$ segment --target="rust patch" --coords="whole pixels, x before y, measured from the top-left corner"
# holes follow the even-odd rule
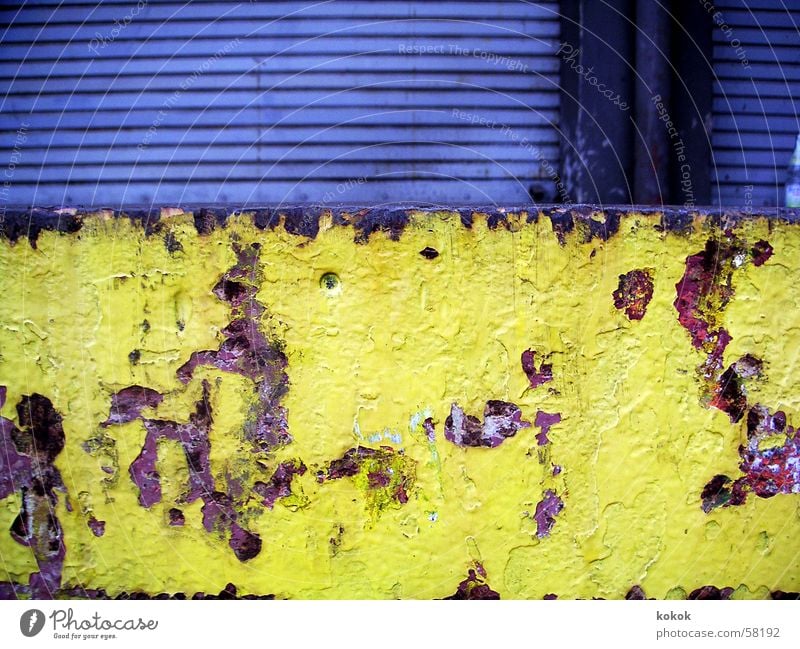
[[[653,275],[654,271],[651,267],[642,269],[636,269],[619,276],[618,288],[612,294],[615,308],[624,311],[629,320],[640,320],[644,317],[648,305],[653,295]]]
[[[779,494],[800,493],[800,435],[797,429],[787,424],[785,413],[778,411],[773,414],[764,406],[756,404],[749,411],[747,417],[747,444],[739,446],[739,453],[742,461],[739,466],[743,475],[735,480],[725,475],[717,475],[705,486],[701,494],[702,508],[706,513],[718,507],[738,506],[745,503],[748,492],[762,498],[769,498]],[[761,443],[777,439],[784,444],[761,449]]]

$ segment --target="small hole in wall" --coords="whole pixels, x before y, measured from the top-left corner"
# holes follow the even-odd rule
[[[337,295],[341,293],[342,288],[341,281],[337,274],[329,272],[324,274],[320,279],[320,287],[329,295]]]

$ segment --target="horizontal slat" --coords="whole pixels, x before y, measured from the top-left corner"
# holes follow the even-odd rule
[[[797,30],[792,29],[787,16],[787,29],[769,29],[768,36],[760,28],[748,28],[736,27],[729,36],[719,28],[712,30],[715,56],[718,50],[736,50],[730,46],[734,38],[740,42],[740,46],[747,50],[749,60],[759,60],[763,52],[769,52],[770,48],[784,48],[796,46],[799,38]]]
[[[534,77],[539,71],[548,72],[558,62],[551,47],[541,47],[542,52],[536,55],[536,43],[530,43],[524,51],[516,54],[505,64],[475,57],[426,55],[417,57],[402,57],[392,53],[358,54],[345,57],[328,58],[289,52],[278,58],[265,59],[230,55],[214,60],[206,71],[200,70],[204,59],[185,57],[156,58],[148,59],[137,57],[136,62],[111,60],[26,62],[21,68],[18,62],[0,60],[0,79],[8,83],[13,79],[33,79],[37,82],[44,79],[65,78],[79,83],[96,76],[105,76],[124,83],[127,78],[146,77],[153,80],[170,75],[176,77],[174,87],[179,87],[181,82],[202,72],[196,82],[200,84],[205,77],[220,74],[238,75],[249,74],[282,74],[286,76],[316,73],[320,74],[389,73],[438,72],[455,74],[465,70],[489,73],[515,73],[520,66]]]
[[[306,164],[289,162],[274,166],[257,163],[245,163],[229,165],[223,170],[216,163],[200,164],[139,164],[135,165],[110,163],[97,165],[87,164],[75,165],[65,170],[55,166],[37,167],[19,164],[15,168],[14,181],[20,183],[35,182],[39,179],[50,180],[66,178],[69,183],[117,182],[128,181],[132,183],[152,183],[164,179],[207,182],[229,177],[239,180],[257,180],[263,178],[275,180],[349,178],[361,177],[369,167],[373,175],[392,174],[397,173],[419,177],[439,175],[455,178],[491,179],[512,176],[537,177],[541,171],[540,163],[535,159],[523,162],[515,161],[501,162],[483,159],[477,162],[472,158],[454,162],[444,162],[395,159],[375,162],[366,154],[358,160],[324,160]]]
[[[130,44],[138,41],[161,47],[177,40],[184,41],[230,40],[237,37],[248,43],[309,39],[330,42],[336,39],[390,37],[405,43],[416,42],[416,37],[429,37],[438,45],[449,46],[448,42],[441,40],[446,37],[492,39],[514,38],[518,40],[527,38],[557,35],[558,21],[500,20],[495,18],[465,19],[450,17],[431,20],[412,18],[325,20],[323,29],[318,23],[319,16],[309,16],[270,22],[255,20],[197,20],[185,15],[168,20],[158,21],[134,20],[127,26],[112,33],[113,25],[95,25],[83,23],[61,26],[53,24],[22,26],[12,22],[2,40],[9,44],[21,44],[36,43],[36,47],[50,46],[86,48],[92,40],[109,42],[104,49],[108,49],[113,44]]]
[[[557,92],[537,92],[477,90],[469,86],[448,85],[434,89],[402,90],[385,89],[387,85],[377,85],[370,88],[362,88],[338,90],[277,90],[255,94],[248,92],[221,92],[214,95],[198,92],[186,92],[177,97],[164,93],[62,96],[46,95],[41,97],[29,96],[9,96],[3,102],[4,110],[20,112],[43,111],[58,111],[62,113],[113,110],[130,112],[141,111],[155,118],[160,110],[200,111],[208,107],[211,99],[215,109],[237,109],[245,106],[252,109],[302,109],[307,106],[336,108],[349,107],[362,107],[366,110],[406,106],[410,103],[421,108],[447,108],[451,106],[480,106],[483,112],[494,109],[517,106],[541,109],[556,109],[560,103]]]
[[[205,126],[226,126],[234,123],[243,127],[261,125],[265,130],[276,124],[309,126],[314,125],[328,126],[356,119],[361,123],[440,125],[486,128],[454,117],[451,109],[406,109],[407,112],[385,108],[379,110],[359,108],[337,108],[333,117],[329,108],[314,107],[290,110],[248,108],[244,109],[217,109],[212,107],[197,113],[190,113],[178,110],[169,111],[161,122],[172,127]],[[105,111],[94,114],[86,111],[71,113],[0,113],[0,128],[16,131],[24,121],[31,128],[85,128],[89,127],[114,129],[122,127],[148,129],[153,125],[157,112],[143,113],[129,113],[125,111]],[[538,126],[557,123],[558,110],[536,110],[520,108],[493,110],[488,117],[500,123],[515,126]],[[461,106],[460,110],[470,114],[487,115],[481,106]]]
[[[328,204],[403,201],[412,201],[416,203],[440,201],[443,206],[450,208],[455,204],[518,203],[530,203],[528,179],[489,180],[483,179],[451,179],[440,177],[410,179],[399,176],[370,179],[364,183],[350,182],[345,191],[339,191],[338,186],[352,179],[342,179],[304,183],[273,181],[234,181],[211,183],[207,182],[190,185],[165,179],[163,183],[132,187],[128,182],[63,186],[14,184],[9,205],[89,205],[115,207],[130,204],[165,204],[172,205],[227,202],[242,204],[271,203],[322,202],[328,194]],[[13,201],[14,194],[30,200]]]
[[[454,126],[398,124],[394,126],[369,125],[359,122],[335,126],[321,126],[269,127],[230,125],[218,128],[197,128],[175,129],[162,125],[151,140],[150,148],[157,146],[169,147],[184,146],[223,146],[256,144],[260,141],[275,144],[282,144],[312,141],[316,144],[366,144],[401,139],[416,139],[422,142],[439,141],[465,145],[496,142],[499,138],[497,130],[467,124]],[[144,131],[137,129],[68,130],[27,130],[26,148],[61,148],[90,147],[104,150],[109,147],[135,147],[143,141]],[[550,127],[532,127],[525,125],[521,131],[530,141],[539,144],[555,142],[558,134]],[[7,131],[9,138],[14,139],[13,131]]]
[[[794,39],[786,39],[786,44],[779,44],[778,42],[762,43],[758,45],[747,44],[741,45],[737,48],[732,47],[727,40],[724,44],[715,45],[713,49],[713,61],[718,62],[730,62],[741,69],[745,67],[745,60],[750,67],[746,69],[747,73],[757,69],[759,65],[764,65],[767,69],[778,64],[782,66],[788,66],[797,65],[800,61],[797,47],[800,42],[800,38],[795,34]]]
[[[514,52],[506,63],[472,57],[427,55],[412,58],[390,53],[373,53],[334,57],[311,56],[298,53],[288,53],[279,58],[243,57],[229,55],[215,59],[204,72],[201,68],[207,57],[137,58],[133,60],[107,60],[99,58],[85,61],[51,61],[46,62],[26,61],[21,68],[18,61],[0,61],[0,76],[3,80],[20,79],[33,79],[38,81],[55,78],[73,79],[76,83],[88,77],[101,76],[123,79],[129,77],[147,77],[152,79],[164,75],[178,76],[174,87],[179,87],[181,81],[192,78],[199,84],[204,78],[224,74],[260,74],[264,75],[281,73],[287,76],[310,73],[347,74],[372,71],[377,73],[396,74],[416,72],[438,72],[455,74],[465,71],[492,73],[514,73],[527,66],[528,74],[534,76],[551,68],[554,57],[529,56]]]
[[[796,133],[792,132],[788,133],[769,132],[768,134],[758,133],[727,131],[715,131],[712,135],[712,146],[713,150],[724,149],[742,149],[751,150],[768,148],[778,151],[791,151],[795,144]]]
[[[761,81],[756,82],[747,78],[741,79],[718,79],[714,81],[714,93],[718,95],[749,96],[776,97],[800,97],[800,81],[789,80]]]
[[[418,139],[367,142],[359,144],[337,143],[274,144],[254,142],[244,146],[226,146],[216,143],[212,146],[149,147],[142,151],[134,147],[116,147],[113,153],[102,147],[73,149],[35,149],[26,144],[23,162],[25,166],[70,166],[74,164],[139,163],[163,162],[173,163],[224,164],[261,163],[268,165],[281,161],[318,163],[325,159],[344,161],[357,158],[373,161],[391,161],[403,158],[421,162],[463,160],[522,161],[536,160],[538,155],[545,159],[554,160],[558,157],[558,145],[540,146],[533,152],[508,140],[497,137],[494,142],[468,145],[452,142]]]
[[[730,166],[765,167],[773,167],[778,170],[784,170],[787,166],[792,152],[791,149],[778,150],[734,149],[715,149],[713,155],[714,161],[717,165],[726,167]]]
[[[792,53],[784,57],[781,53],[777,54],[778,58],[766,63],[750,63],[750,67],[744,70],[740,62],[727,63],[718,61],[714,68],[714,74],[719,79],[741,79],[744,73],[748,78],[758,81],[781,80],[800,81],[800,47],[791,49]]]
[[[252,59],[248,69],[255,63],[279,55],[319,56],[322,60],[360,53],[374,54],[378,53],[393,54],[399,61],[406,60],[411,68],[413,61],[428,55],[403,48],[415,45],[425,46],[425,42],[418,39],[399,41],[401,37],[379,38],[361,38],[356,34],[341,34],[323,38],[302,37],[292,38],[258,37],[241,38],[239,42],[229,39],[206,39],[194,38],[177,43],[172,38],[161,41],[115,41],[102,48],[90,49],[88,41],[60,45],[37,44],[3,45],[4,57],[28,63],[38,61],[59,61],[88,62],[98,60],[117,60],[119,65],[132,58],[154,58],[162,61],[175,57],[196,57],[198,65],[213,57],[217,59],[232,55]],[[469,52],[479,50],[478,58],[469,54],[460,54],[458,49],[450,50],[447,36],[428,41],[431,47],[443,48],[430,54],[455,56],[463,61],[478,60],[482,51],[490,52],[498,56],[515,57],[531,40],[523,37],[498,39],[493,37],[467,39],[456,45]],[[557,25],[535,35],[551,39],[543,44],[555,53],[554,39],[558,32]]]
[[[730,114],[720,114],[713,117],[714,128],[718,128],[727,131],[745,130],[743,131],[784,132],[793,132],[797,133],[800,129],[800,116],[796,117],[790,117],[780,116],[776,117],[761,115],[742,115],[737,118]]]
[[[715,0],[713,4],[715,8],[719,10],[732,9],[757,9],[777,11],[781,11],[784,7],[791,8],[795,0]]]
[[[310,16],[327,19],[406,18],[468,18],[487,20],[488,14],[494,19],[514,19],[551,20],[558,15],[558,2],[540,2],[533,4],[516,1],[503,2],[469,1],[408,2],[363,0],[359,2],[322,1],[292,2],[271,1],[234,3],[197,1],[176,3],[151,2],[134,16],[132,11],[137,2],[111,2],[105,0],[95,3],[79,3],[75,6],[68,2],[40,3],[23,7],[23,2],[6,2],[5,7],[15,4],[24,8],[20,11],[4,9],[0,14],[0,22],[24,20],[33,24],[52,23],[80,23],[87,20],[93,23],[108,24],[129,14],[139,20],[162,22],[176,17],[215,20],[222,16],[242,20],[278,20],[291,15],[305,20]]]
[[[763,185],[751,184],[747,186],[743,184],[721,184],[718,189],[712,186],[712,200],[715,205],[730,206],[740,209],[748,203],[754,208],[765,206],[769,207],[780,206],[784,205],[784,188],[773,185]]]
[[[204,75],[188,86],[191,92],[220,92],[247,91],[254,93],[275,90],[316,88],[322,90],[333,90],[365,86],[370,87],[381,82],[385,87],[418,89],[449,87],[471,87],[514,90],[528,90],[535,89],[556,91],[558,87],[555,66],[548,61],[549,75],[543,76],[511,71],[500,73],[496,70],[465,70],[456,77],[446,72],[373,72],[355,72],[342,76],[334,76],[327,72],[311,72],[288,76],[280,73],[212,75]],[[47,79],[34,79],[0,80],[4,96],[25,94],[38,97],[50,94],[72,94],[86,96],[90,93],[114,94],[135,92],[139,94],[146,92],[153,95],[166,91],[166,98],[179,89],[186,77],[173,75],[139,76],[113,78],[109,76],[82,78],[59,77]]]
[[[783,4],[772,5],[774,10],[763,10],[752,11],[748,8],[725,9],[722,13],[724,18],[724,22],[733,29],[740,28],[765,29],[794,29],[796,34],[797,19],[791,20],[796,8],[790,1]],[[794,10],[790,13],[787,9]]]
[[[718,165],[715,169],[712,163],[712,183],[715,183],[717,178],[721,182],[734,180],[743,184],[774,184],[782,186],[785,181],[783,173],[778,171],[773,167],[761,167],[748,165],[746,169],[741,166],[724,166]]]
[[[790,116],[798,116],[798,106],[784,98],[780,99],[760,96],[743,98],[730,96],[726,97],[715,96],[712,103],[715,114],[731,113],[737,117],[749,114],[775,116],[781,115]]]

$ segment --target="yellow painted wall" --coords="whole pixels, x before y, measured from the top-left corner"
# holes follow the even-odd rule
[[[440,598],[452,595],[473,569],[472,585],[485,583],[503,598],[622,598],[636,584],[651,598],[682,597],[705,585],[735,588],[734,597],[764,598],[774,591],[800,591],[800,499],[795,492],[764,498],[750,492],[744,504],[702,511],[701,491],[716,474],[741,477],[739,444],[747,444],[746,417],[737,423],[707,401],[698,368],[707,357],[680,323],[674,303],[686,261],[726,233],[699,215],[686,234],[664,231],[660,214],[628,213],[608,240],[589,236],[585,218],[559,242],[549,216],[512,215],[492,229],[480,213],[468,229],[457,212],[415,213],[396,241],[383,230],[356,244],[354,228],[323,214],[316,238],[255,227],[249,214],[229,217],[227,225],[199,235],[192,215],[174,211],[150,234],[128,219],[86,214],[78,233],[40,232],[34,249],[26,240],[0,241],[0,384],[8,387],[1,416],[21,427],[15,405],[26,395],[43,394],[62,417],[66,446],[54,461],[66,491],[54,490],[65,551],[60,588],[104,589],[107,593],[216,593],[232,582],[240,594],[273,594],[279,598]],[[800,377],[794,367],[800,345],[800,228],[784,222],[753,216],[732,231],[744,247],[767,240],[775,252],[761,265],[739,258],[731,275],[733,294],[715,316],[733,338],[724,353],[724,368],[748,353],[764,361],[763,374],[746,382],[747,403],[784,411],[789,424],[800,425]],[[185,386],[175,374],[195,351],[219,349],[232,308],[211,290],[251,244],[258,243],[257,301],[266,308],[258,319],[261,333],[287,357],[288,392],[281,398],[293,442],[255,454],[242,432],[254,401],[253,381],[243,375],[204,365]],[[239,524],[262,539],[261,553],[243,562],[231,551],[229,528],[203,529],[202,500],[182,504],[190,471],[179,442],[164,439],[157,444],[162,501],[144,508],[128,470],[146,439],[143,419],[186,423],[201,397],[204,379],[209,385],[211,474],[219,491],[231,490]],[[529,424],[494,447],[461,447],[444,438],[445,423],[453,404],[482,421],[488,400],[514,403]],[[407,503],[371,481],[368,466],[355,477],[320,479],[334,461],[358,446],[390,449],[388,467],[406,479]],[[21,509],[21,491],[0,500],[0,579],[24,587],[38,568],[35,552],[7,533]],[[621,274],[650,268],[654,292],[642,320],[632,320],[613,304]],[[114,393],[135,384],[164,394],[163,401],[132,421],[104,427]],[[308,470],[291,481],[291,494],[267,508],[251,487],[289,460],[301,460]],[[564,502],[548,535],[537,535],[536,507],[549,490]],[[533,388],[520,364],[526,349],[552,366],[553,380]],[[539,446],[534,421],[539,410],[562,416]],[[91,517],[106,522],[103,536],[96,536],[87,524]],[[182,509],[185,525],[169,525],[169,509]],[[104,440],[106,451],[91,451],[89,439]],[[788,444],[791,432],[763,444]],[[440,254],[431,260],[419,253],[428,246]],[[423,425],[428,417],[435,428],[432,442]]]

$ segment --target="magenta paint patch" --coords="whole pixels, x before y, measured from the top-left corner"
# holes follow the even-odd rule
[[[61,416],[55,409],[49,399],[39,394],[21,397],[16,406],[19,428],[8,418],[0,417],[0,445],[3,451],[0,460],[0,497],[4,498],[16,492],[20,493],[22,505],[19,513],[11,525],[10,534],[15,541],[30,548],[38,566],[38,571],[30,575],[27,593],[35,599],[49,599],[55,596],[61,584],[63,563],[66,551],[61,524],[55,513],[58,500],[57,491],[66,492],[61,476],[53,462],[66,445]],[[0,388],[0,408],[5,403],[6,387]]]
[[[307,469],[304,463],[298,459],[280,463],[268,482],[257,481],[254,485],[252,490],[263,498],[262,503],[270,509],[274,507],[275,502],[279,499],[292,495],[291,487],[293,479],[297,476],[301,476],[305,474]]]
[[[255,299],[260,282],[258,270],[258,244],[248,247],[234,246],[238,259],[237,264],[227,271],[212,290],[220,300],[230,303],[232,320],[221,332],[224,339],[219,349],[193,352],[188,361],[177,370],[178,379],[185,384],[190,381],[197,366],[211,366],[225,372],[235,373],[251,379],[255,385],[255,398],[244,430],[245,436],[252,444],[255,452],[268,453],[291,442],[286,410],[280,403],[288,390],[287,358],[278,342],[268,340],[261,332],[258,322],[267,309]]]
[[[189,478],[186,492],[181,498],[181,502],[188,504],[200,499],[204,504],[202,508],[204,526],[208,532],[217,531],[230,532],[229,544],[239,560],[245,561],[254,557],[261,551],[261,538],[239,526],[238,516],[229,495],[217,489],[210,467],[210,445],[209,434],[213,420],[209,394],[211,388],[205,379],[202,384],[202,395],[187,423],[141,418],[147,433],[141,450],[130,466],[129,471],[132,480],[139,490],[139,503],[147,509],[162,500],[160,477],[156,469],[159,439],[168,439],[178,442],[183,450],[189,471]],[[170,524],[183,524],[174,522],[170,513]]]
[[[351,478],[359,474],[366,465],[367,469],[367,487],[371,490],[382,490],[388,495],[390,499],[400,504],[408,503],[410,489],[413,483],[414,478],[413,474],[404,470],[403,460],[404,452],[388,446],[381,446],[377,448],[359,446],[347,450],[341,458],[331,461],[326,470],[317,471],[317,480],[320,484],[327,480],[336,480],[344,478]]]
[[[534,423],[534,425],[539,428],[541,432],[536,435],[536,439],[539,446],[543,446],[550,443],[548,436],[551,427],[561,422],[561,413],[548,413],[538,409]]]
[[[104,535],[105,531],[106,522],[101,520],[96,519],[94,516],[90,516],[87,522],[87,525],[92,532],[96,537],[101,537]]]
[[[648,305],[652,298],[654,289],[653,280],[653,269],[646,268],[633,270],[620,276],[618,287],[612,294],[615,308],[623,310],[629,320],[643,320]]]
[[[443,598],[446,600],[497,600],[501,599],[499,593],[491,589],[486,580],[486,573],[481,564],[476,562],[476,569],[469,569],[467,578],[459,583],[456,591],[453,595]]]
[[[734,591],[733,587],[726,587],[721,589],[712,585],[707,585],[692,591],[688,596],[686,600],[729,600]]]
[[[109,417],[100,425],[106,427],[111,425],[127,423],[139,418],[143,409],[156,407],[163,401],[163,395],[154,390],[135,385],[123,389],[112,395]]]
[[[547,490],[544,495],[543,499],[538,503],[533,517],[537,524],[537,537],[542,538],[550,535],[550,533],[555,523],[555,517],[561,512],[564,507],[563,501],[551,490]]]
[[[487,447],[492,448],[498,446],[508,438],[513,436],[521,429],[530,427],[530,422],[523,420],[521,410],[514,403],[492,400],[487,402],[484,412],[484,421],[482,422],[476,417],[467,414],[456,404],[452,404],[450,414],[445,421],[445,438],[456,445],[464,447]]]
[[[531,387],[535,388],[553,380],[553,365],[542,360],[537,367],[536,360],[537,352],[528,349],[521,354],[521,362],[522,368],[528,379]]]
[[[766,240],[760,240],[755,243],[750,252],[755,266],[760,266],[770,259],[774,251],[772,246]]]

